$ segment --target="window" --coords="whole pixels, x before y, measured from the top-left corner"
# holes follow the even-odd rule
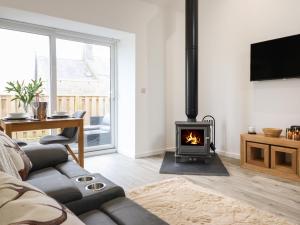
[[[18,111],[15,102],[11,102],[12,96],[5,92],[6,82],[19,80],[27,82],[32,79],[41,78],[45,83],[44,87],[43,98],[49,102],[49,113],[54,113],[60,111],[64,111],[70,114],[78,110],[84,110],[87,112],[84,119],[85,129],[85,150],[90,151],[115,148],[115,90],[115,41],[99,37],[26,24],[21,24],[4,20],[0,20],[0,58],[2,65],[0,68],[1,77],[0,84],[0,110],[1,117],[4,117],[10,112]],[[13,137],[27,141],[36,141],[42,136],[49,133],[49,131],[44,131],[23,132],[15,134]],[[76,148],[76,143],[72,147]]]
[[[43,92],[45,96],[49,96],[49,75],[50,71],[49,56],[49,37],[35,34],[4,29],[0,29],[0,59],[1,63],[0,72],[1,76],[0,85],[0,105],[1,103],[0,112],[1,118],[6,116],[11,112],[16,112],[20,111],[17,102],[11,101],[14,97],[5,91],[5,86],[8,81],[21,81],[27,82],[33,79],[42,78],[45,83]],[[41,131],[18,132],[14,134],[14,138],[23,139],[30,141],[36,140],[42,136],[48,134],[48,131],[40,130]]]

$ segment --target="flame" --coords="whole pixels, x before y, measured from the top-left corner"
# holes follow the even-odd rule
[[[195,145],[199,144],[201,141],[200,142],[200,137],[198,137],[195,135],[193,135],[193,132],[189,132],[191,133],[186,137],[186,143],[191,143],[189,144]]]

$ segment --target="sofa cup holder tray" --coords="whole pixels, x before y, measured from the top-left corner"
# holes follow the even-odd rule
[[[77,176],[79,177],[74,177],[73,180],[82,191],[88,193],[98,192],[102,191],[107,187],[111,186],[109,184],[107,186],[106,182],[96,174],[86,174],[88,175]]]
[[[81,176],[77,178],[76,179],[77,182],[87,182],[94,181],[95,180],[95,176],[87,175],[85,176]]]
[[[94,191],[94,192],[102,190],[106,185],[104,183],[98,182],[97,182],[90,184],[86,185],[86,190]]]

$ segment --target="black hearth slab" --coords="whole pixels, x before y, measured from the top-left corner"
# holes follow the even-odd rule
[[[160,169],[160,173],[163,174],[168,174],[189,175],[194,175],[215,176],[229,176],[229,174],[226,168],[217,154],[214,156],[212,156],[211,160],[209,163],[199,162],[177,163],[175,163],[175,153],[173,152],[166,152]]]

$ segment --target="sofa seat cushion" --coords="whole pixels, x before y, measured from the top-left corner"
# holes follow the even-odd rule
[[[65,203],[81,199],[82,198],[82,194],[73,182],[72,180],[61,174],[56,175],[41,177],[34,179],[28,180],[29,183],[35,186],[45,192],[46,194],[55,199],[61,203]]]
[[[68,161],[57,165],[55,168],[61,173],[70,178],[86,175],[89,175],[90,173],[81,167],[76,163],[75,163],[72,161]]]
[[[81,220],[82,221],[87,225],[117,225],[109,216],[99,210],[93,210],[86,213],[82,214],[78,216]]]
[[[112,200],[103,204],[100,208],[100,210],[111,217],[117,224],[124,225],[168,225],[168,224],[153,214],[131,200],[127,198],[123,197],[121,197]]]
[[[49,197],[44,193],[40,190],[32,186],[26,182],[23,182],[5,173],[0,172],[0,216],[0,224],[51,224],[74,225],[84,225],[73,213],[64,206],[60,204],[55,200]]]
[[[48,168],[41,169],[36,171],[31,172],[28,177],[28,180],[39,179],[37,178],[42,178],[50,176],[59,176],[62,174],[59,171],[52,167],[48,167]]]

